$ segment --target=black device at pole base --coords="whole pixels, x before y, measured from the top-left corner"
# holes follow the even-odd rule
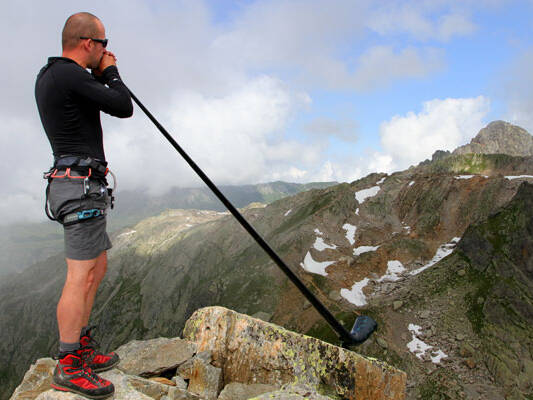
[[[353,345],[358,345],[365,341],[377,327],[377,323],[370,317],[366,316],[359,316],[356,320],[351,332],[347,331],[318,299],[303,283],[297,276],[284,262],[255,230],[232,204],[188,155],[174,139],[130,90],[128,89],[132,98],[170,143],[213,192],[243,227],[255,240],[270,257],[295,285],[328,323],[340,338],[343,347],[348,348]]]

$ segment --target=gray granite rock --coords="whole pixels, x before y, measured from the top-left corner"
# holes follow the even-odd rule
[[[128,375],[114,368],[113,370],[101,373],[100,376],[113,382],[115,389],[114,400],[161,400],[165,398],[172,400],[199,400],[200,398],[196,395],[175,387],[162,384],[146,379],[140,377]],[[62,392],[52,389],[42,393],[37,397],[25,397],[25,399],[52,400],[86,400],[86,398],[72,393]]]
[[[50,384],[52,381],[52,377],[53,371],[57,362],[50,358],[43,358],[37,360],[26,373],[21,384],[17,388],[11,396],[10,400],[19,400],[35,398],[41,393],[50,389]]]
[[[211,360],[211,351],[207,351],[200,353],[191,360],[185,363],[178,368],[178,374],[183,378],[189,380],[188,389],[189,392],[194,393],[208,400],[216,400],[223,387],[222,370],[223,369],[215,367],[210,364]]]
[[[193,357],[197,350],[197,346],[195,344],[179,338],[158,338],[145,341],[133,341],[118,348],[116,352],[120,355],[121,361],[118,367],[121,371],[131,375],[138,375],[147,377],[157,375],[166,370],[177,367]]]
[[[328,400],[332,397],[325,396],[318,393],[313,387],[304,385],[288,385],[277,391],[262,394],[249,400]]]
[[[246,400],[255,396],[258,396],[262,394],[275,391],[280,389],[272,385],[260,384],[248,384],[238,383],[234,382],[226,385],[220,394],[217,400]]]

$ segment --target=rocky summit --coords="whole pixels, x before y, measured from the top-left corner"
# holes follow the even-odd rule
[[[405,399],[406,374],[384,363],[309,337],[288,331],[279,326],[246,316],[221,307],[212,307],[199,310],[187,321],[184,333],[185,338],[160,338],[144,341],[133,341],[116,349],[122,360],[116,369],[102,373],[103,377],[112,381],[116,389],[114,399],[119,400],[133,399],[184,400],[306,399],[312,400],[343,399],[396,400]],[[50,388],[55,361],[45,358],[37,361],[26,374],[22,382],[12,395],[11,400],[51,400],[84,399],[78,395],[57,391]]]
[[[380,360],[406,373],[406,399],[531,399],[533,395],[533,289],[531,272],[533,252],[533,156],[510,154],[497,137],[492,143],[483,132],[483,142],[497,154],[478,152],[463,154],[438,152],[432,160],[393,174],[372,174],[352,182],[303,192],[263,205],[253,205],[242,210],[244,216],[306,285],[345,327],[350,327],[358,314],[371,315],[380,328],[356,350],[362,357]],[[232,354],[219,349],[222,344],[190,325],[196,311],[208,306],[221,306],[338,346],[338,338],[305,298],[231,216],[216,212],[175,210],[144,220],[118,234],[109,255],[108,272],[96,300],[91,322],[99,326],[95,336],[105,350],[162,337],[210,343],[211,367],[223,369],[224,380],[237,370],[240,376],[249,370],[262,377],[261,384],[281,386],[288,383],[283,371],[290,366],[288,356],[271,358],[271,348],[265,344],[262,356],[270,366],[254,370],[240,350],[254,354],[259,348],[244,343],[238,335],[245,322],[233,323],[234,316],[223,313],[200,320],[212,321],[210,330],[235,349]],[[54,354],[57,348],[55,307],[63,282],[65,269],[63,256],[59,254],[0,284],[0,397],[8,398],[34,360]],[[316,375],[331,388],[335,388],[344,371],[320,359],[320,364],[337,373],[327,378],[309,368],[298,373],[304,384],[316,384]],[[234,393],[253,382],[252,374],[244,380],[230,380]],[[367,364],[368,380],[382,364]],[[322,351],[312,341],[309,357]],[[182,375],[187,377],[195,366],[182,367]],[[344,357],[344,352],[333,350],[332,360]],[[502,124],[497,121],[486,128],[489,132]],[[303,358],[302,363],[318,364],[313,358]],[[229,333],[219,330],[219,326],[231,326]],[[132,375],[144,380],[143,370]],[[294,397],[302,390],[291,387]],[[292,341],[290,334],[280,340]],[[213,376],[209,367],[203,373]],[[262,341],[260,332],[253,333]]]
[[[469,144],[457,148],[453,153],[456,154],[480,153],[489,154],[505,154],[515,156],[533,156],[533,136],[529,134],[526,130],[515,125],[502,121],[494,121],[480,131],[472,140]]]

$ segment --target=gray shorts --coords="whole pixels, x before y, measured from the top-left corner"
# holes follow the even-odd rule
[[[97,209],[106,209],[109,205],[109,199],[105,185],[95,180],[89,180],[89,187],[88,196],[84,197],[84,179],[56,178],[52,180],[48,199],[52,215],[58,219],[62,219],[65,215],[82,210]],[[111,249],[112,245],[106,230],[106,215],[95,217],[64,227],[65,256],[70,259],[81,260],[88,260],[96,258],[105,250]],[[78,175],[72,171],[71,176]]]

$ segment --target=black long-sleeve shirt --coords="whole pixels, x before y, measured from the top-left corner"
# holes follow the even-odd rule
[[[100,111],[122,118],[130,117],[133,113],[133,107],[129,91],[120,78],[116,65],[105,68],[101,77],[95,77],[74,61],[68,58],[60,57],[50,57],[47,64],[42,68],[37,77],[35,89],[36,101],[43,126],[51,145],[54,156],[69,155],[89,156],[105,162],[102,131],[100,119]]]

